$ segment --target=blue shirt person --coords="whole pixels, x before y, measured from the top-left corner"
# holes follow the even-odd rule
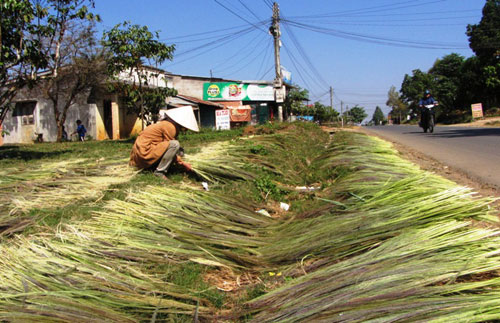
[[[419,106],[422,107],[428,105],[432,105],[436,103],[437,102],[432,96],[429,90],[426,90],[425,93],[424,98],[422,98],[419,102]]]
[[[78,133],[79,139],[79,141],[84,141],[85,139],[85,135],[87,131],[83,124],[82,124],[81,120],[77,120],[76,122],[77,126],[77,130],[71,134],[75,134]]]

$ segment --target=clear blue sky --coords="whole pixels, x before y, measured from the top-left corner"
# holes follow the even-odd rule
[[[428,70],[437,59],[454,52],[467,57],[472,56],[465,33],[467,24],[477,24],[480,20],[484,0],[309,0],[278,0],[282,18],[282,65],[292,72],[293,82],[310,91],[311,101],[319,101],[329,106],[329,87],[333,86],[335,94],[334,108],[340,111],[340,100],[351,107],[357,104],[365,108],[371,119],[375,106],[380,106],[386,114],[389,110],[385,105],[389,88],[393,85],[399,90],[404,74],[411,74],[414,69]],[[135,24],[147,25],[150,30],[160,31],[160,39],[168,44],[176,44],[174,60],[160,66],[170,72],[189,75],[210,76],[241,80],[264,79],[274,79],[272,37],[268,32],[272,11],[270,7],[272,0],[107,0],[96,0],[96,11],[103,20],[98,30],[111,29],[115,24],[128,20]]]

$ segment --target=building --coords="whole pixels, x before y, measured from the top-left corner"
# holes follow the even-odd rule
[[[190,76],[175,74],[169,74],[174,87],[178,92],[180,96],[188,96],[199,100],[206,103],[209,102],[220,106],[224,109],[230,110],[230,118],[232,126],[247,123],[257,124],[258,123],[264,123],[274,118],[278,111],[278,105],[275,99],[275,93],[273,85],[273,81],[259,80],[240,81],[209,77]],[[200,114],[201,118],[200,122],[202,126],[216,128],[215,117],[210,105],[205,104],[200,107]]]
[[[130,114],[118,94],[109,92],[101,88],[99,89],[91,89],[86,93],[82,94],[78,101],[68,109],[64,126],[67,133],[70,134],[76,130],[76,120],[81,120],[87,131],[87,136],[92,139],[99,140],[128,138],[139,133],[142,129],[141,120],[134,114]],[[3,143],[33,143],[38,137],[50,142],[57,141],[57,127],[54,116],[54,109],[51,101],[43,96],[39,87],[32,89],[22,89],[13,100],[13,107],[7,114],[2,125],[6,133],[3,137]],[[149,86],[165,86],[172,87],[171,81],[163,70],[147,67],[148,81]],[[131,83],[138,80],[137,74],[124,72],[119,75],[119,81]]]
[[[167,99],[165,105],[165,109],[189,105],[193,107],[200,126],[208,128],[217,128],[216,110],[229,110],[231,127],[249,123],[254,124],[266,122],[273,119],[278,110],[272,81],[242,81],[217,78],[181,75],[169,73],[153,67],[145,67],[149,78],[148,82],[149,86],[169,87],[177,90],[178,95]],[[130,114],[118,94],[109,92],[101,88],[90,90],[81,97],[79,101],[68,109],[65,125],[66,132],[70,134],[76,130],[76,120],[81,120],[87,130],[87,136],[92,139],[99,140],[114,139],[124,139],[137,134],[142,130],[142,124],[135,114]],[[14,99],[14,108],[9,111],[3,123],[3,129],[7,132],[3,139],[3,143],[32,143],[38,138],[51,142],[57,140],[57,130],[52,103],[42,95],[40,89],[22,89]],[[137,82],[138,78],[137,74],[124,72],[119,75],[119,82]]]

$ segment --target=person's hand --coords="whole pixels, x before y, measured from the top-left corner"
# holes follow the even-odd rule
[[[182,164],[186,170],[186,171],[191,172],[193,170],[191,165],[189,163],[183,162]]]

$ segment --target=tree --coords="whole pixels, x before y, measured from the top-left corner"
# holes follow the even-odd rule
[[[46,67],[46,58],[40,51],[41,45],[38,39],[31,37],[41,32],[38,18],[46,12],[40,6],[36,7],[30,1],[20,0],[2,0],[0,3],[0,111],[0,126],[10,106],[10,103],[20,89],[28,85],[32,85],[36,80],[33,76],[37,69]]]
[[[398,122],[398,123],[402,123],[403,118],[407,117],[408,112],[408,108],[407,106],[402,100],[399,93],[396,90],[395,86],[391,86],[391,87],[388,93],[388,100],[386,101],[386,105],[392,108],[391,113],[393,117],[397,116]]]
[[[470,47],[481,61],[492,63],[496,63],[500,58],[500,0],[487,0],[482,11],[482,18],[478,25],[468,25],[466,34],[469,38],[469,45]]]
[[[39,16],[43,18],[45,22],[41,31],[36,36],[42,45],[41,52],[47,59],[47,70],[41,86],[44,94],[53,104],[54,120],[58,129],[57,140],[62,141],[62,132],[68,109],[88,95],[91,88],[102,80],[104,61],[96,48],[93,26],[94,21],[100,21],[100,17],[91,13],[88,9],[94,7],[94,0],[47,0],[48,7]]]
[[[383,122],[385,118],[384,114],[380,107],[378,106],[376,106],[376,108],[372,117],[372,122],[373,120],[374,125],[381,125]]]
[[[288,115],[292,113],[298,115],[303,115],[301,114],[305,109],[305,104],[303,103],[309,99],[309,93],[307,89],[303,89],[296,85],[288,92],[284,103],[285,109]]]
[[[481,76],[484,80],[487,107],[489,107],[500,104],[500,0],[487,0],[483,8],[482,14],[482,18],[478,25],[467,25],[467,35],[469,38],[469,43],[470,47],[477,56],[482,66]]]
[[[352,108],[344,113],[347,117],[347,120],[349,120],[353,122],[358,124],[360,123],[368,116],[363,107],[357,105]]]
[[[433,78],[433,76],[418,69],[412,71],[412,76],[406,74],[402,83],[400,93],[401,91],[401,98],[405,104],[407,104],[415,113],[418,109],[418,101],[422,98],[424,93],[427,88],[432,91],[435,86],[435,81]]]
[[[442,59],[437,59],[433,66],[429,71],[435,82],[433,95],[439,102],[439,109],[441,114],[445,117],[458,111],[463,111],[465,107],[463,104],[462,96],[459,90],[461,85],[462,75],[462,67],[464,63],[464,57],[458,54],[453,53],[443,57]]]
[[[109,51],[111,55],[108,66],[108,73],[111,78],[117,80],[120,73],[124,72],[129,74],[133,79],[132,83],[115,82],[111,85],[114,90],[122,94],[126,103],[130,110],[138,115],[142,120],[142,126],[144,129],[144,120],[146,115],[157,116],[159,108],[164,104],[166,97],[176,95],[176,90],[165,87],[153,87],[150,83],[150,79],[159,77],[159,70],[148,68],[145,63],[149,66],[157,66],[168,60],[172,60],[175,45],[167,45],[159,41],[159,32],[150,32],[146,26],[133,25],[129,22],[125,22],[117,25],[109,31],[104,33],[103,44]]]
[[[330,106],[326,106],[319,102],[315,102],[314,105],[314,113],[313,115],[315,120],[321,122],[327,122],[337,120],[339,113],[331,107]]]

